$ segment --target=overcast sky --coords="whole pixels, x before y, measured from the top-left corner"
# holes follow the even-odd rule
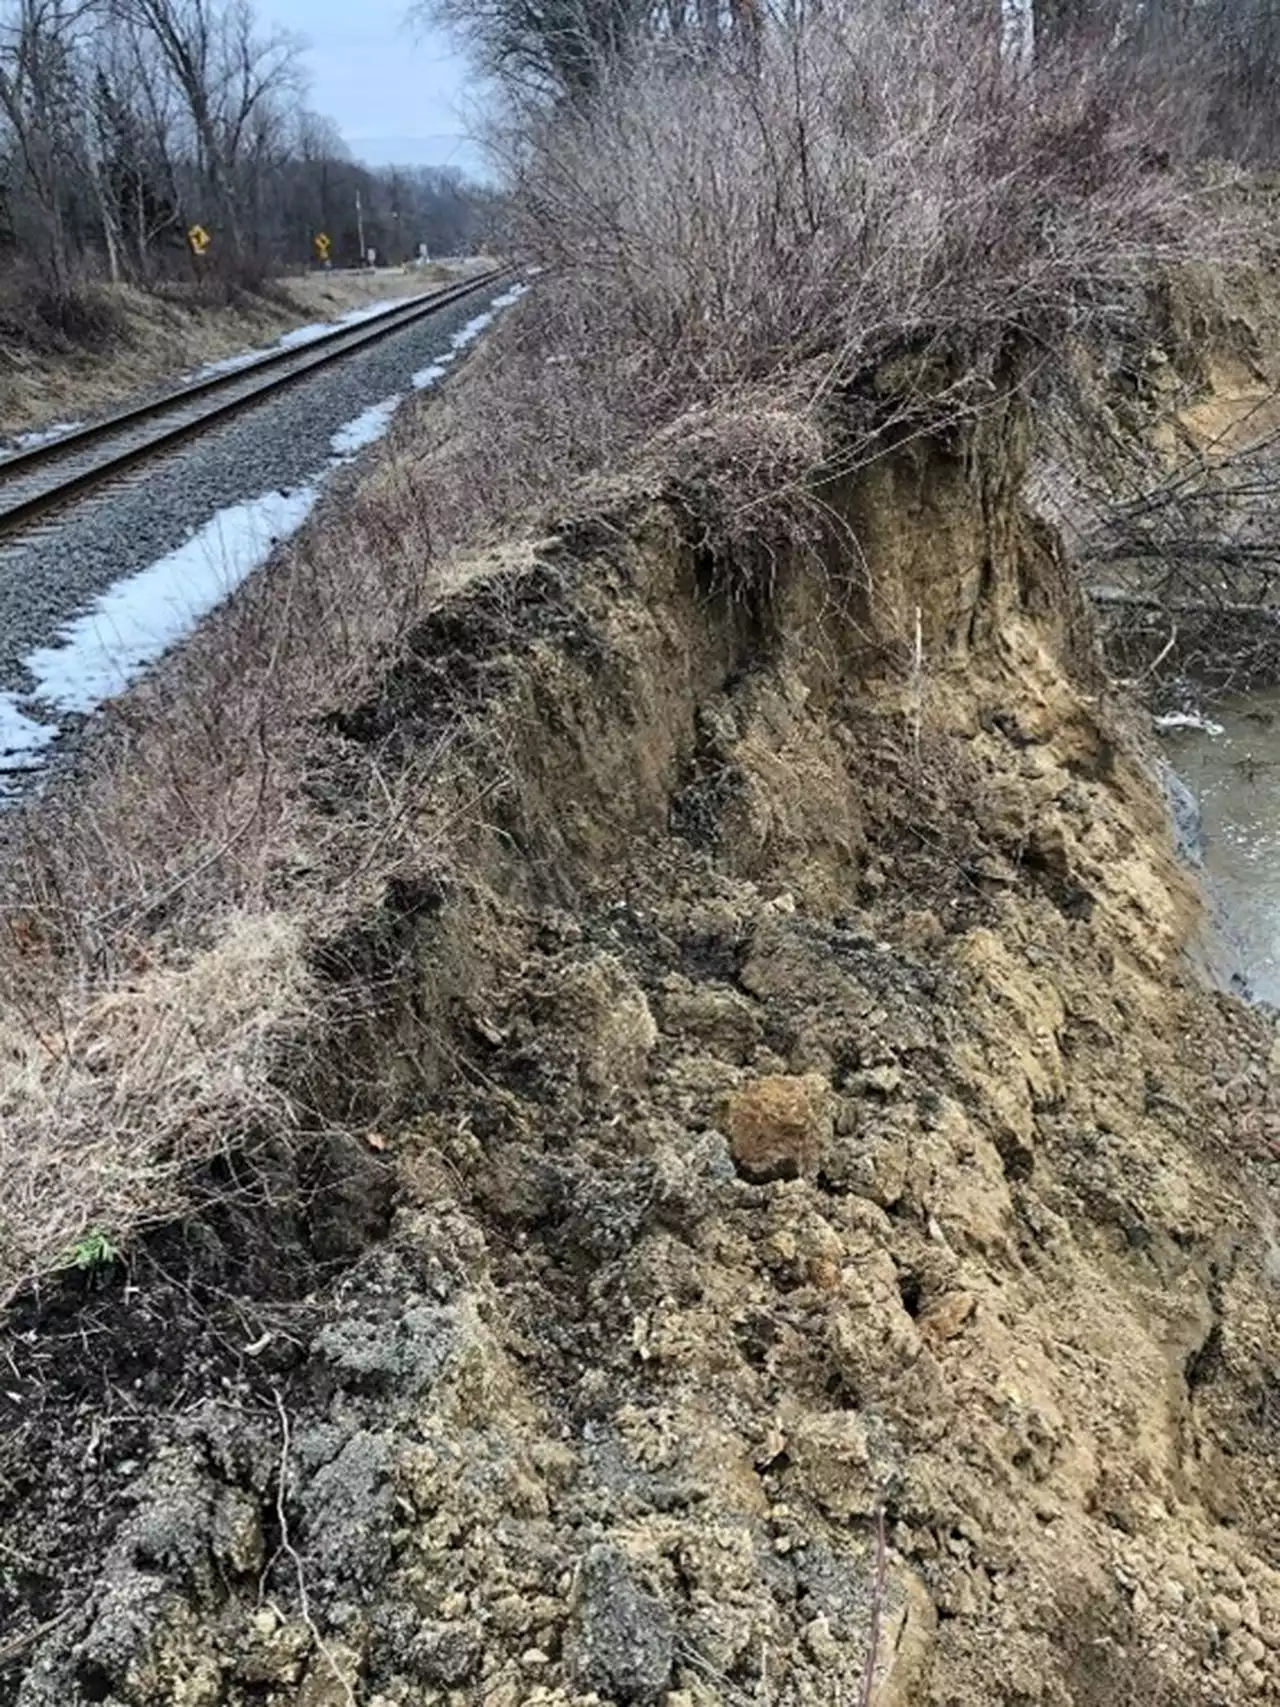
[[[407,0],[278,0],[258,0],[263,21],[294,31],[308,42],[307,62],[313,79],[310,106],[336,121],[355,156],[371,164],[454,164],[475,173],[481,166],[478,152],[465,133],[475,94],[464,65],[438,33],[406,24]]]

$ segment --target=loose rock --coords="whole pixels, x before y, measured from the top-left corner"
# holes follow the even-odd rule
[[[826,1081],[814,1073],[800,1076],[779,1075],[758,1079],[727,1097],[721,1118],[736,1166],[744,1177],[756,1183],[797,1178],[816,1170],[823,1147],[832,1134],[831,1094]]]

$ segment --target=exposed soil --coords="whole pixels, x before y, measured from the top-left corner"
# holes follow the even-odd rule
[[[1033,500],[1058,529],[1078,571],[1098,600],[1109,657],[1118,676],[1173,705],[1217,694],[1273,685],[1280,677],[1280,588],[1274,544],[1280,521],[1280,299],[1272,270],[1204,266],[1175,272],[1149,293],[1144,312],[1129,318],[1123,337],[1082,340],[1073,352],[1073,379],[1045,409]]]
[[[363,1143],[261,1144],[210,1185],[221,1200],[122,1264],[21,1302],[4,1340],[7,1444],[0,1468],[0,1701],[24,1707],[605,1703],[1111,1707],[1272,1699],[1280,1690],[1280,1387],[1271,1199],[1280,1148],[1280,1074],[1268,1018],[1197,986],[1183,953],[1198,916],[1135,725],[1100,677],[1089,622],[1053,538],[1021,508],[1027,422],[1012,404],[943,445],[918,441],[826,497],[841,527],[758,566],[697,527],[696,469],[594,493],[557,534],[464,566],[404,658],[316,734],[307,796],[354,860],[377,829],[369,802],[437,753],[399,828],[399,864],[380,897],[311,947],[316,998],[332,1015],[327,1066],[306,1065],[309,1118],[365,1111]]]

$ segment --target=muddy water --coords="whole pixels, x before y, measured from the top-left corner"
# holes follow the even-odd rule
[[[1201,861],[1217,927],[1211,958],[1216,976],[1257,1000],[1280,1006],[1280,688],[1215,704],[1204,727],[1167,729],[1163,736],[1169,763],[1198,806],[1198,825],[1193,805],[1171,780],[1171,803],[1183,848]]]

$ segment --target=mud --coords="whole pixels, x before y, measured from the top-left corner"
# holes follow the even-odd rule
[[[363,1143],[298,1187],[251,1159],[233,1222],[206,1211],[126,1267],[23,1305],[5,1341],[11,1448],[0,1465],[0,1699],[24,1707],[292,1704],[849,1703],[1081,1707],[1269,1700],[1280,1686],[1280,1375],[1269,1198],[1280,1153],[1280,1083],[1267,1019],[1200,987],[1183,960],[1198,901],[1175,852],[1158,778],[1103,685],[1084,612],[1052,537],[1021,508],[1027,424],[1012,404],[961,441],[908,447],[853,487],[827,493],[865,548],[856,559],[810,541],[758,572],[707,559],[683,495],[652,479],[592,493],[593,520],[466,567],[411,654],[317,734],[309,792],[330,836],[371,834],[356,779],[375,757],[383,779],[434,755],[382,895],[313,947],[341,1043],[330,1076],[369,1117]]]

